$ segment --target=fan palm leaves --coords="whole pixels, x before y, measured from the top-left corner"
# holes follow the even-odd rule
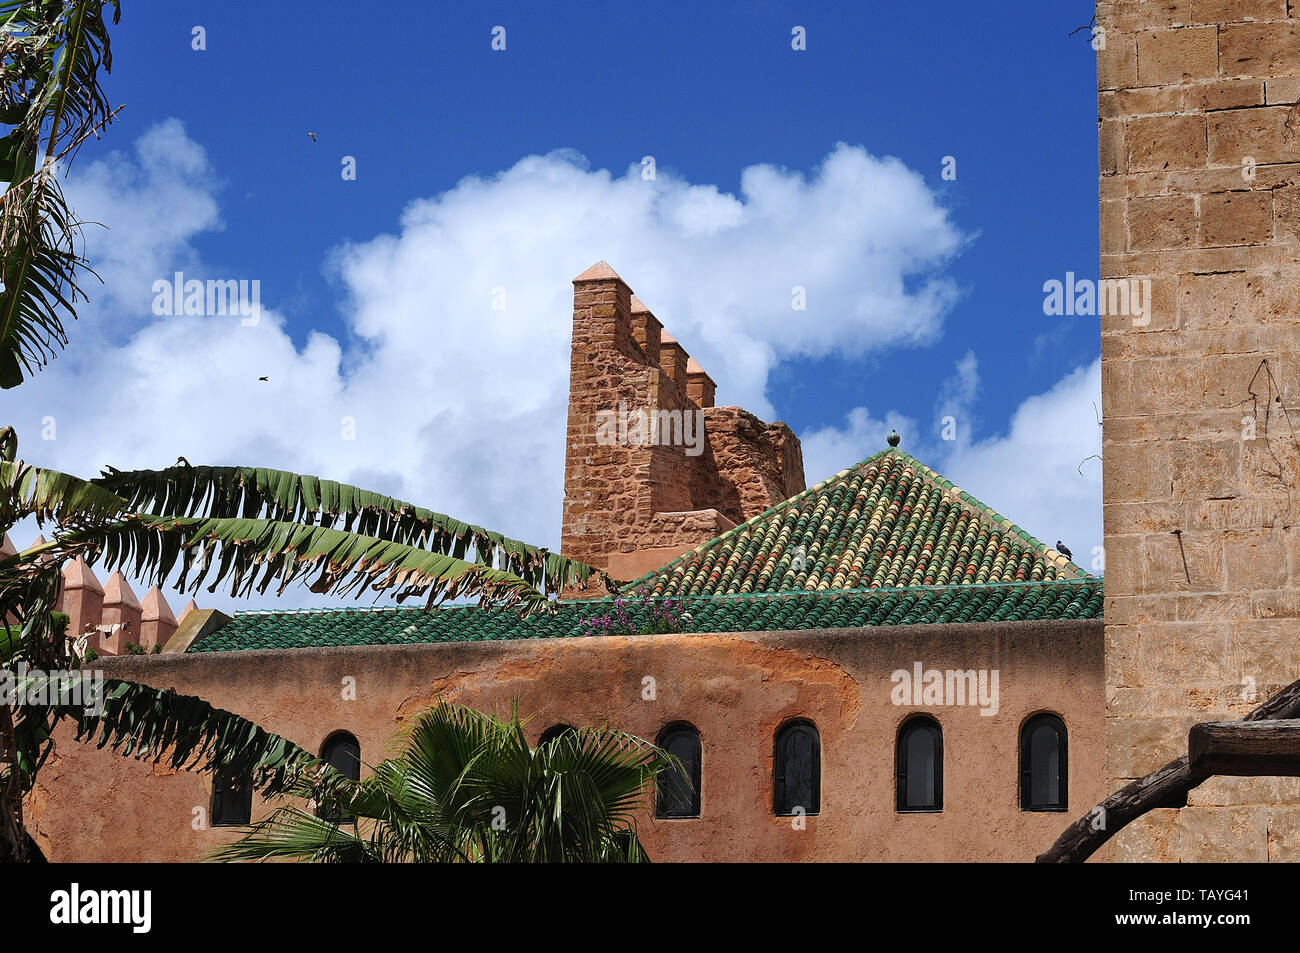
[[[634,735],[606,728],[570,730],[535,748],[529,746],[517,711],[504,721],[466,707],[442,702],[420,714],[405,736],[401,754],[376,766],[370,776],[357,783],[334,773],[328,780],[300,775],[297,786],[285,792],[313,804],[288,803],[251,827],[242,838],[214,851],[213,858],[223,861],[285,859],[320,862],[639,862],[647,860],[637,837],[635,817],[655,776],[672,765],[672,758]],[[342,826],[325,819],[341,813],[352,820]]]

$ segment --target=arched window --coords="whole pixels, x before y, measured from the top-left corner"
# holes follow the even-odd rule
[[[328,736],[321,750],[321,758],[342,775],[354,781],[360,781],[361,754],[359,742],[353,735],[345,731],[341,731]],[[336,807],[321,808],[319,815],[324,819],[335,822],[351,822],[351,817],[344,817]]]
[[[225,768],[218,768],[214,778],[211,814],[212,826],[244,826],[251,823],[252,790],[251,775],[237,776]]]
[[[1020,749],[1021,777],[1021,809],[1025,811],[1067,811],[1068,764],[1066,728],[1062,718],[1050,713],[1037,715],[1028,719],[1022,727]]]
[[[896,808],[897,812],[938,812],[942,810],[942,731],[937,721],[927,716],[920,716],[908,720],[901,725],[898,734],[896,752],[897,785]]]
[[[681,767],[659,773],[657,781],[656,816],[662,818],[699,818],[701,811],[701,743],[698,731],[689,723],[677,723],[668,726],[661,732],[656,744],[680,761]]]
[[[540,737],[537,746],[541,747],[565,733],[575,732],[575,730],[570,724],[559,723],[545,730]]]
[[[800,813],[815,815],[819,813],[820,788],[820,740],[817,728],[807,720],[795,720],[784,724],[776,733],[774,751],[774,813],[779,816],[788,816]]]

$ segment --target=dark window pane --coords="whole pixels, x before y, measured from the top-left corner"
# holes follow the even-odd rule
[[[1058,716],[1048,714],[1034,717],[1027,722],[1022,730],[1021,749],[1021,806],[1023,810],[1040,811],[1061,811],[1067,808],[1067,781],[1068,775],[1065,725]]]
[[[935,803],[935,753],[933,736],[928,730],[920,729],[909,733],[907,743],[907,796],[910,807],[929,807]]]
[[[354,781],[360,781],[360,745],[351,734],[341,734],[331,737],[322,750],[322,759],[331,765],[335,770]]]
[[[1033,800],[1036,804],[1054,804],[1058,801],[1059,779],[1059,752],[1056,731],[1050,726],[1043,724],[1034,729],[1030,737],[1033,783],[1031,788]]]
[[[331,736],[322,748],[321,758],[342,775],[354,781],[360,781],[360,745],[356,738],[347,732],[340,732]],[[351,821],[351,817],[344,817],[337,807],[323,807],[317,812],[320,817],[337,823]]]
[[[781,728],[777,735],[774,754],[774,810],[777,815],[792,815],[799,809],[810,815],[819,813],[820,777],[820,747],[819,734],[814,726],[806,722],[793,722]]]
[[[680,769],[665,771],[658,776],[656,813],[660,817],[668,818],[699,817],[700,811],[701,746],[698,732],[688,724],[670,728],[661,735],[659,746],[682,762]]]
[[[540,737],[538,743],[538,747],[542,747],[563,734],[575,732],[575,730],[572,726],[561,723],[553,726],[544,731]]]
[[[929,718],[916,718],[904,724],[900,730],[897,743],[897,810],[901,812],[914,811],[942,811],[942,732],[937,722]]]
[[[212,810],[212,826],[247,826],[251,821],[252,792],[251,777],[238,778],[224,769],[218,769],[214,778]]]

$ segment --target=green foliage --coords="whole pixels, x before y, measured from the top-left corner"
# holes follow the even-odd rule
[[[582,634],[592,636],[623,635],[647,635],[676,633],[682,631],[682,621],[689,618],[680,599],[657,599],[650,596],[647,589],[643,588],[637,591],[638,598],[633,600],[621,595],[615,598],[610,609],[579,621],[579,628]]]
[[[547,596],[513,573],[402,544],[330,528],[264,519],[175,517],[132,514],[124,519],[70,532],[60,539],[68,543],[93,542],[107,568],[129,567],[129,571],[160,583],[179,567],[178,590],[197,589],[210,581],[209,592],[225,581],[233,597],[265,592],[273,582],[280,595],[295,581],[306,581],[311,592],[347,595],[393,591],[399,601],[426,593],[429,606],[447,598],[478,597],[485,605],[520,605],[531,611],[548,608]]]
[[[61,472],[37,467],[19,460],[0,462],[0,523],[6,527],[23,518],[34,515],[40,523],[52,518],[62,522],[99,520],[120,514],[127,510],[126,501],[92,483]]]
[[[11,428],[0,428],[0,533],[27,516],[54,523],[50,541],[0,560],[0,616],[18,620],[0,629],[0,654],[49,672],[74,669],[99,657],[92,648],[77,658],[66,615],[55,612],[64,563],[77,558],[163,583],[175,574],[181,592],[227,583],[235,596],[305,581],[315,593],[349,594],[394,592],[398,598],[425,595],[429,606],[446,597],[477,597],[483,605],[547,612],[552,606],[548,595],[591,578],[591,567],[387,497],[317,478],[249,468],[173,468],[167,471],[110,472],[95,483],[31,465],[17,458],[17,439]],[[221,766],[252,772],[255,786],[270,794],[299,783],[305,766],[315,771],[309,787],[335,784],[336,777],[288,741],[198,699],[119,681],[110,690],[106,712],[92,716],[62,704],[15,707],[12,727],[0,723],[0,750],[13,750],[14,759],[0,767],[0,856],[20,856],[27,841],[18,807],[50,753],[52,732],[60,719],[76,718],[80,736],[130,756],[165,760],[173,767],[209,771]],[[191,471],[205,475],[207,491],[194,503],[198,479],[187,483]],[[147,654],[137,643],[125,644],[127,654]],[[252,494],[235,499],[237,486]],[[348,527],[392,537],[367,536]]]
[[[270,732],[231,712],[216,708],[202,699],[123,680],[105,679],[102,712],[94,713],[77,706],[60,709],[61,714],[76,720],[77,738],[137,759],[160,763],[175,769],[211,771],[221,767],[238,776],[250,777],[255,788],[272,795],[296,785],[301,774],[322,769],[321,762],[288,740]]]
[[[212,857],[223,861],[283,859],[328,862],[646,862],[636,834],[635,816],[655,775],[673,765],[673,759],[638,737],[608,729],[567,731],[538,748],[530,748],[516,712],[506,722],[465,707],[441,703],[418,716],[399,756],[377,765],[370,776],[356,783],[335,774],[306,777],[285,793],[310,802],[286,804],[252,827],[243,838],[217,850]],[[339,826],[320,817],[340,815],[356,819],[352,825]]]
[[[334,527],[338,524],[343,531],[446,555],[498,569],[516,576],[548,596],[567,586],[585,584],[593,573],[590,567],[481,527],[391,497],[332,480],[264,468],[179,465],[161,470],[120,471],[109,466],[93,483],[126,500],[130,509],[157,516],[257,520]]]
[[[69,162],[82,142],[113,118],[99,81],[99,71],[111,71],[111,52],[104,8],[111,8],[115,24],[120,16],[117,0],[0,0],[0,122],[11,128],[0,139],[0,181],[9,184],[0,205],[0,388],[14,387],[68,343],[62,318],[75,316],[76,301],[86,299],[77,282],[79,272],[88,269],[79,246],[81,224],[67,206],[56,176],[60,162]]]

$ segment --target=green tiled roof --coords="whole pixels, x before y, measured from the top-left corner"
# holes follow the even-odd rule
[[[768,631],[1021,620],[1093,619],[1102,617],[1102,583],[906,454],[893,447],[847,469],[627,585],[620,603],[612,599],[564,602],[551,611],[522,619],[514,612],[456,605],[431,611],[398,608],[244,612],[190,648],[190,652],[577,637],[593,633],[582,622],[622,611],[630,624],[612,631],[637,632],[650,621],[650,606],[671,605],[683,613],[680,630],[689,633]]]
[[[891,447],[738,526],[628,585],[627,590],[666,596],[725,595],[799,590],[824,591],[864,588],[959,585],[1094,578],[909,455]]]
[[[1041,583],[994,584],[690,598],[672,601],[686,610],[681,630],[692,633],[798,630],[937,623],[1101,618],[1103,597],[1100,579]],[[191,652],[318,647],[488,641],[492,640],[577,637],[585,634],[581,621],[614,612],[613,599],[565,603],[552,612],[521,619],[510,611],[455,607],[426,612],[421,609],[348,609],[244,612],[191,648]],[[648,621],[649,612],[641,601],[629,598],[623,606],[635,632]]]

